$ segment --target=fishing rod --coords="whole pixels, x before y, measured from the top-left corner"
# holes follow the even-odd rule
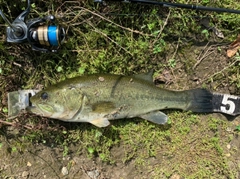
[[[105,0],[107,1],[101,0],[94,0],[94,2],[99,3],[103,3],[109,1],[121,2],[128,3],[136,3],[152,5],[156,5],[164,7],[173,8],[181,8],[195,10],[209,11],[216,12],[231,13],[240,14],[240,10],[231,9],[223,8],[218,8],[202,6],[195,5],[189,4],[175,3],[165,2],[161,2],[149,0]]]
[[[5,22],[8,26],[6,28],[6,32],[7,42],[14,43],[29,43],[31,46],[33,50],[44,52],[55,52],[58,50],[57,49],[64,40],[65,36],[65,32],[64,28],[54,25],[55,17],[56,16],[51,15],[41,18],[34,18],[27,21],[26,22],[26,18],[30,12],[30,0],[27,1],[27,6],[26,10],[21,13],[11,24],[2,11],[0,9],[0,14]]]

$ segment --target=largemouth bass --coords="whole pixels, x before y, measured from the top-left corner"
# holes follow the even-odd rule
[[[72,122],[88,122],[99,127],[105,127],[109,125],[109,120],[139,117],[158,124],[165,124],[168,118],[164,113],[158,110],[167,109],[175,109],[190,110],[194,112],[213,112],[213,103],[212,105],[213,94],[205,89],[195,89],[183,91],[172,91],[156,87],[153,82],[152,73],[144,74],[129,76],[125,76],[109,74],[96,74],[77,77],[60,82],[45,89],[39,92],[34,96],[30,98],[32,106],[28,107],[27,110],[41,116]]]

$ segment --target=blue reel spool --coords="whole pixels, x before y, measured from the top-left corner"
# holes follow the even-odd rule
[[[50,26],[44,25],[46,26],[39,26],[36,31],[35,35],[32,36],[35,41],[38,41],[41,45],[46,46],[51,46],[55,47],[60,45],[64,38],[64,34],[63,29],[62,29],[57,26],[53,25],[48,25]]]
[[[48,25],[47,35],[48,33],[48,41],[51,47],[52,46],[58,46],[59,44],[59,31],[58,27],[54,25],[50,25],[49,27]]]

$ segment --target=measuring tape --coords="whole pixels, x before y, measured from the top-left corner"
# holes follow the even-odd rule
[[[238,96],[231,95],[227,94],[213,93],[212,103],[213,107],[213,112],[217,112],[226,114],[234,116],[236,116],[240,114],[240,97]]]

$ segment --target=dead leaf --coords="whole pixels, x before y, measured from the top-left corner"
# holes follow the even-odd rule
[[[239,34],[236,40],[230,44],[228,50],[227,51],[227,55],[229,58],[232,57],[237,53],[238,49],[240,49],[240,34]]]

